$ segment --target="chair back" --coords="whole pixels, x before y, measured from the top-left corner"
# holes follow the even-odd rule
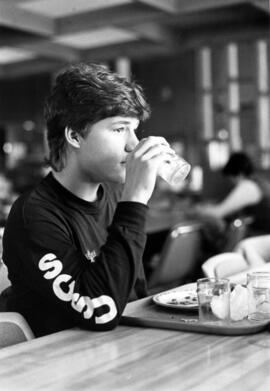
[[[6,288],[11,285],[10,281],[8,278],[8,270],[6,266],[3,262],[2,257],[2,241],[3,237],[4,229],[3,227],[0,227],[0,293]]]
[[[241,254],[246,260],[248,264],[252,267],[258,267],[262,266],[266,263],[270,262],[270,236],[268,233],[267,235],[263,235],[250,237],[240,241],[236,247],[235,251]]]
[[[205,276],[210,278],[214,277],[221,278],[226,278],[238,273],[248,270],[249,266],[244,258],[239,254],[231,252],[223,253],[214,256],[210,258],[202,264],[202,270]]]
[[[14,312],[0,312],[0,348],[1,348],[23,342],[28,341],[34,338],[34,335],[30,327],[27,322],[21,314]]]
[[[8,270],[6,266],[3,262],[4,261],[0,260],[0,293],[6,288],[11,285],[10,280],[8,278]]]
[[[252,219],[248,217],[243,217],[245,218],[237,218],[232,221],[229,225],[228,230],[226,243],[222,251],[225,252],[232,252],[237,244],[242,240],[243,240],[247,233],[249,225],[251,224],[252,220]]]
[[[160,258],[149,280],[148,285],[150,289],[156,286],[168,285],[174,282],[180,282],[197,267],[197,261],[200,255],[201,237],[201,225],[197,224],[187,225],[179,224],[171,229],[166,239],[162,249]]]

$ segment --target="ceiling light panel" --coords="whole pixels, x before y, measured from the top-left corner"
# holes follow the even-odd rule
[[[0,50],[0,64],[2,65],[12,63],[19,62],[31,59],[35,57],[35,56],[32,52],[24,50],[11,48],[7,47],[1,47]]]
[[[20,3],[19,7],[28,11],[50,17],[55,18],[78,14],[84,12],[90,11],[94,11],[107,8],[125,4],[132,3],[133,0],[35,0],[31,0]]]
[[[92,48],[114,44],[127,42],[129,41],[133,41],[137,39],[137,35],[134,33],[123,29],[117,28],[104,28],[90,31],[86,32],[56,37],[53,41],[59,43],[69,46],[73,48],[81,49],[85,49]]]

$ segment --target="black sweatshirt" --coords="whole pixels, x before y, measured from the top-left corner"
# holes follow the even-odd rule
[[[138,297],[146,296],[146,290],[142,262],[142,256],[146,239],[144,229],[147,206],[134,202],[117,202],[120,192],[107,184],[101,185],[98,192],[98,199],[94,202],[87,202],[77,197],[58,183],[50,172],[33,191],[18,198],[11,210],[5,229],[3,241],[3,261],[7,266],[12,287],[4,293],[6,310],[19,312],[26,318],[36,336],[39,336],[76,326],[92,330],[108,330],[114,328],[117,324],[134,287]]]

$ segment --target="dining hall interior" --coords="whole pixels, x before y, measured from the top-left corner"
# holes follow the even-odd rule
[[[270,386],[270,28],[270,0],[0,0],[0,252],[0,389],[4,391],[27,390],[189,390],[267,390]],[[95,248],[84,248],[94,225],[80,216],[75,222],[75,211],[62,211],[80,198],[81,211],[90,218],[85,204],[90,201],[79,193],[80,176],[71,183],[66,170],[63,174],[47,159],[56,144],[48,118],[54,110],[60,116],[48,97],[56,85],[60,86],[61,73],[66,69],[76,69],[77,64],[97,64],[104,77],[136,90],[137,100],[117,114],[97,116],[97,124],[108,117],[126,117],[130,129],[137,120],[136,137],[138,144],[135,148],[157,142],[184,161],[186,172],[175,180],[156,173],[155,184],[146,202],[131,196],[125,184],[122,198],[115,204],[116,212],[110,212],[109,223],[94,235]],[[68,123],[63,128],[74,161],[77,147]],[[130,188],[138,195],[141,184],[134,172],[134,185],[130,180]],[[253,288],[267,290],[261,302],[257,301]],[[135,106],[143,112],[152,111],[148,119],[140,121]],[[47,200],[39,200],[42,211],[35,215],[38,199],[43,190]],[[204,310],[206,284],[211,300],[208,310]],[[32,204],[20,206],[38,188]],[[99,213],[104,221],[108,205],[103,203]],[[86,160],[82,157],[73,173],[77,174]],[[99,258],[104,275],[95,274]],[[73,256],[82,266],[71,266]],[[141,176],[149,169],[141,163]],[[60,318],[50,325],[49,316]],[[53,231],[57,218],[62,225]],[[121,273],[115,268],[123,263]],[[46,222],[47,213],[54,219]],[[97,85],[100,92],[105,84]],[[76,237],[77,228],[83,232]],[[146,288],[141,285],[142,274]]]

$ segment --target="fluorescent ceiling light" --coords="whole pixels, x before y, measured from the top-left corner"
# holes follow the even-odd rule
[[[119,43],[137,40],[137,36],[135,33],[122,29],[111,27],[113,28],[104,28],[90,31],[86,32],[78,33],[56,37],[53,41],[59,43],[75,48],[82,49],[92,48]]]
[[[26,1],[19,4],[19,7],[28,11],[50,17],[62,17],[76,14],[89,11],[97,11],[95,10],[131,3],[133,0],[35,0],[29,0],[31,1]]]
[[[34,58],[35,56],[32,52],[24,50],[6,47],[1,47],[0,50],[0,64],[4,65],[5,64],[18,62],[23,61]]]

